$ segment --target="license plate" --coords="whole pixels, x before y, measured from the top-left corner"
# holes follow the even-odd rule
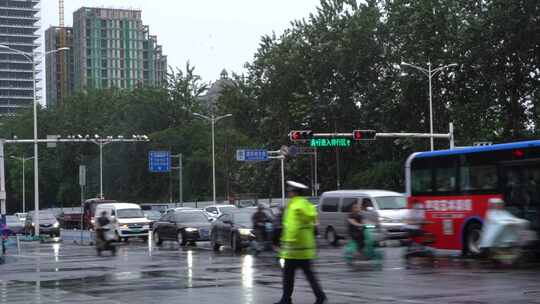
[[[141,231],[141,229],[131,229],[132,232],[136,233],[140,233]]]
[[[200,230],[200,235],[203,239],[204,238],[208,237],[209,233],[209,231],[207,230]]]

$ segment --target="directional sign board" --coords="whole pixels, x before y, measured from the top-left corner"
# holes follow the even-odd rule
[[[150,151],[149,154],[149,171],[155,173],[170,172],[171,170],[171,155],[170,151]]]
[[[268,159],[268,151],[263,149],[238,149],[236,153],[236,157],[238,161],[250,161],[254,162],[259,161],[267,161]]]
[[[79,168],[79,184],[81,187],[86,186],[86,166],[82,165],[80,165]]]

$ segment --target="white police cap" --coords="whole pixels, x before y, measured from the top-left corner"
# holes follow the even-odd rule
[[[299,189],[305,190],[310,188],[309,187],[301,183],[293,181],[287,181],[286,184],[290,187],[288,188]]]

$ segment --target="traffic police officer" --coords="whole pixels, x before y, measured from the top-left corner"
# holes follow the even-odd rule
[[[281,246],[280,257],[284,259],[283,274],[283,294],[281,300],[275,304],[292,304],[291,298],[294,290],[295,272],[298,267],[302,269],[316,297],[316,304],[322,304],[326,302],[326,296],[321,287],[312,269],[312,261],[316,256],[315,227],[317,220],[317,211],[314,205],[305,198],[299,195],[303,191],[309,188],[305,185],[291,181],[287,181],[288,189],[288,197],[291,198],[284,212],[283,221],[283,230],[281,240]]]

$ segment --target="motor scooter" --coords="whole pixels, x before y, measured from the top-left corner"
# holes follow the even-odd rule
[[[524,219],[515,216],[507,210],[504,209],[504,203],[502,199],[497,198],[493,198],[488,201],[490,209],[487,211],[482,231],[479,242],[479,246],[483,255],[499,263],[510,265],[516,264],[523,255],[525,246],[536,239],[536,233],[530,229],[530,222]]]
[[[102,256],[101,255],[103,251],[111,251],[112,255],[116,255],[116,246],[112,243],[115,238],[115,233],[110,224],[102,227],[96,230],[96,249],[98,256]]]
[[[359,250],[357,242],[351,239],[345,247],[344,252],[344,257],[347,264],[352,265],[355,260],[364,261],[369,261],[374,263],[377,270],[382,268],[384,256],[382,251],[377,247],[381,233],[378,229],[377,225],[367,224],[363,227],[363,234],[364,242],[362,250]]]

